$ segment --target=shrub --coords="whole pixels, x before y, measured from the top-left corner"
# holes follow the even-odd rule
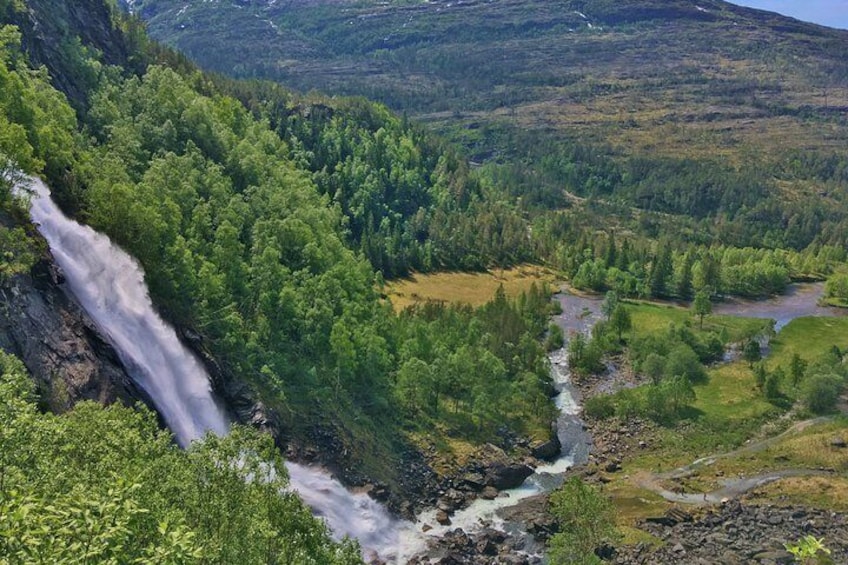
[[[614,520],[614,505],[593,486],[584,483],[577,477],[572,477],[557,491],[550,497],[550,511],[560,524],[560,532],[551,537],[549,542],[550,552],[549,557],[552,564],[586,565],[601,563],[600,559],[595,554],[595,550],[603,544],[615,541],[618,536]]]
[[[814,413],[823,413],[831,411],[835,406],[844,384],[843,378],[833,374],[818,374],[809,378],[805,384],[803,389],[801,398],[808,409]]]
[[[615,415],[616,408],[613,396],[604,394],[586,399],[584,406],[584,414],[588,417],[596,419],[608,419]]]

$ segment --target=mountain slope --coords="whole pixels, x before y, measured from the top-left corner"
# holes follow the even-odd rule
[[[134,0],[134,9],[148,22],[151,35],[179,48],[206,68],[237,76],[273,78],[293,87],[371,96],[444,128],[462,126],[472,129],[495,121],[572,138],[600,140],[628,153],[647,151],[677,155],[684,141],[689,154],[708,152],[739,158],[740,145],[766,151],[776,145],[803,148],[837,147],[846,137],[839,109],[848,106],[848,34],[715,0],[658,2],[647,0],[617,2],[582,0],[547,2],[516,0],[449,2],[274,1],[204,2],[189,0]]]
[[[383,495],[414,504],[431,475],[421,448],[458,441],[465,445],[496,443],[520,457],[528,453],[531,440],[546,442],[551,436],[550,376],[541,342],[550,306],[548,290],[534,287],[522,301],[511,301],[504,295],[483,308],[432,306],[396,315],[381,295],[382,277],[375,267],[404,270],[420,261],[441,267],[449,257],[487,264],[487,240],[512,253],[527,243],[525,223],[511,209],[488,202],[466,164],[447,146],[378,105],[361,100],[335,101],[318,96],[301,99],[273,84],[237,83],[202,73],[177,54],[148,42],[136,24],[104,8],[103,0],[49,5],[0,2],[1,23],[22,23],[0,27],[0,164],[2,171],[44,175],[75,217],[104,233],[141,263],[154,305],[207,360],[216,383],[242,422],[270,428],[281,447],[304,458],[320,458],[349,483],[384,482]],[[9,244],[22,238],[23,228],[0,229],[0,276],[23,277],[33,266],[35,254]],[[140,65],[111,65],[104,54],[112,48],[108,34],[89,33],[79,18],[65,18],[70,8],[93,16],[93,28],[112,30],[132,46],[127,57]],[[9,177],[0,179],[0,208],[26,226],[24,206],[12,197]],[[81,86],[76,113],[54,84],[73,94],[72,84]],[[34,32],[63,25],[68,43]],[[35,378],[45,382],[50,376],[24,356]],[[46,67],[32,69],[21,46]],[[21,353],[6,338],[0,346]],[[479,231],[481,210],[489,227]]]

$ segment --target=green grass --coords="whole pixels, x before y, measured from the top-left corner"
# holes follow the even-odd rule
[[[748,318],[720,315],[705,316],[702,328],[697,317],[693,316],[688,309],[680,306],[646,301],[628,301],[627,305],[631,315],[633,329],[630,335],[642,335],[664,331],[672,324],[684,324],[688,323],[695,332],[704,331],[725,332],[729,342],[738,342],[764,331],[768,326],[768,320],[755,318]]]
[[[706,456],[730,452],[745,445],[747,440],[760,440],[781,432],[792,424],[791,420],[778,420],[786,411],[786,405],[778,407],[765,400],[755,384],[752,372],[747,363],[740,361],[709,369],[709,382],[695,386],[696,398],[689,417],[668,428],[661,428],[648,447],[623,462],[623,471],[609,476],[613,481],[606,487],[621,512],[622,524],[632,524],[645,517],[658,515],[671,505],[636,484],[634,478],[649,472],[669,471]],[[755,490],[748,498],[757,502],[789,504],[796,503],[827,509],[848,510],[848,451],[830,447],[830,442],[837,437],[848,438],[848,416],[838,416],[834,420],[810,426],[787,435],[760,450],[743,452],[717,461],[684,482],[686,490],[699,491],[717,489],[722,477],[757,474],[778,469],[830,469],[836,472],[834,476],[789,478]],[[772,343],[773,349],[767,361],[770,367],[781,365],[787,367],[792,354],[797,352],[807,359],[813,359],[824,353],[833,345],[848,347],[848,318],[811,317],[796,319],[787,325]],[[643,331],[660,331],[666,323],[683,321],[685,312],[679,308],[643,303],[631,306],[635,326],[637,318]],[[758,329],[764,321],[716,316],[714,322],[741,336]],[[795,391],[785,390],[791,399]]]
[[[806,360],[812,360],[820,356],[835,345],[842,349],[848,347],[848,317],[807,317],[793,320],[771,341],[772,351],[767,361],[768,368],[773,368],[780,365],[787,369],[792,356],[796,353]]]

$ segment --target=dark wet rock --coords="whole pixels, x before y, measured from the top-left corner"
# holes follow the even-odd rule
[[[481,555],[493,556],[498,554],[498,548],[495,542],[492,540],[484,537],[478,541],[475,546],[476,552]]]
[[[620,462],[615,460],[607,462],[604,466],[604,470],[610,473],[619,471],[621,468]]]
[[[525,479],[533,473],[533,469],[526,464],[497,462],[488,468],[485,475],[486,485],[494,487],[500,490],[504,490],[518,487],[523,483]]]
[[[380,502],[384,502],[388,500],[390,493],[387,486],[379,483],[376,484],[372,483],[367,483],[362,489],[363,492],[367,494],[372,498]]]
[[[531,445],[531,454],[536,458],[549,461],[555,459],[560,455],[562,448],[558,435],[554,434],[553,438],[545,442],[541,442]]]

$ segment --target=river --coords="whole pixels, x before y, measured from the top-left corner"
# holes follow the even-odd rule
[[[734,316],[771,319],[775,320],[775,331],[779,331],[794,319],[809,316],[843,316],[847,313],[845,309],[819,305],[819,301],[824,292],[824,282],[800,283],[788,285],[786,292],[782,295],[760,300],[752,300],[732,298],[723,302],[718,303],[713,306],[713,313]]]
[[[458,511],[451,518],[451,525],[441,525],[436,522],[436,509],[423,512],[412,527],[404,529],[401,534],[401,559],[420,553],[429,541],[437,540],[458,527],[467,533],[477,532],[486,527],[502,530],[510,535],[524,538],[528,554],[534,554],[541,550],[524,530],[524,525],[507,521],[501,517],[501,510],[514,506],[522,500],[538,494],[550,492],[562,484],[567,470],[576,464],[583,463],[587,458],[591,438],[583,428],[580,418],[579,394],[571,384],[566,350],[569,339],[577,333],[588,335],[596,322],[601,319],[601,299],[597,297],[585,297],[564,292],[556,295],[563,311],[553,319],[563,330],[567,346],[552,353],[549,357],[554,385],[558,393],[554,400],[560,412],[557,422],[557,431],[562,447],[560,456],[554,461],[537,467],[532,475],[518,488],[503,491],[493,500],[477,499],[466,508]]]

